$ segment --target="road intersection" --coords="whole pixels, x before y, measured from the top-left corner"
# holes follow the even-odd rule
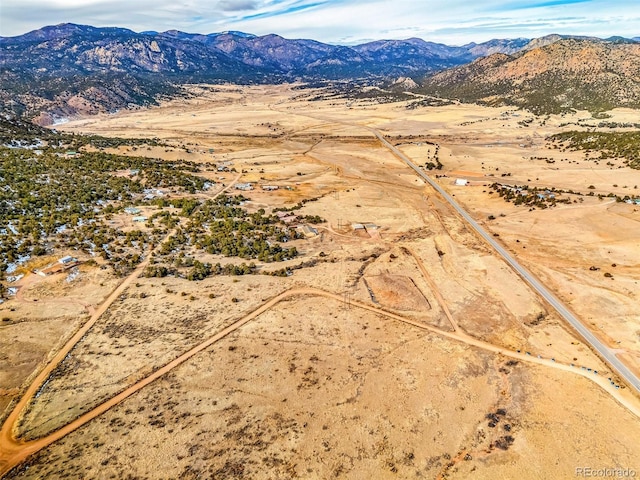
[[[607,363],[610,367],[620,375],[630,387],[640,393],[640,380],[624,363],[619,360],[614,352],[600,341],[563,303],[560,299],[548,289],[530,272],[524,267],[459,205],[439,184],[432,179],[419,167],[410,160],[407,156],[385,139],[381,133],[372,128],[368,128],[381,142],[385,146],[417,173],[426,182],[439,193],[470,226],[528,283],[542,298],[558,312]]]

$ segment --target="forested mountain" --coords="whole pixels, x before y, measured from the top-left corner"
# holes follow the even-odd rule
[[[588,103],[588,95],[595,86],[603,107],[620,104],[633,105],[636,99],[635,80],[625,77],[634,68],[638,43],[617,37],[609,41],[553,35],[537,39],[494,40],[454,47],[413,38],[405,40],[381,40],[353,46],[332,45],[305,39],[287,39],[273,34],[260,36],[239,32],[196,34],[175,31],[138,33],[122,28],[100,28],[71,24],[46,27],[17,37],[0,37],[0,109],[34,118],[41,124],[51,123],[58,117],[95,113],[154,103],[161,97],[178,95],[183,84],[203,82],[276,83],[287,81],[323,81],[364,79],[385,80],[410,77],[416,80],[453,67],[458,67],[425,80],[427,91],[471,101],[487,101],[493,96],[498,101],[527,106],[549,96],[554,110]],[[575,87],[575,91],[565,101],[566,89]],[[590,75],[588,81],[579,80],[584,73]],[[610,82],[614,90],[606,91]],[[571,58],[576,53],[580,61]]]

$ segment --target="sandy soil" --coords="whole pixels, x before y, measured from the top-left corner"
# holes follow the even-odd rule
[[[278,303],[77,430],[33,455],[7,478],[388,478],[574,478],[576,466],[639,468],[640,420],[616,401],[617,389],[605,390],[570,369],[585,366],[617,382],[617,378],[529,288],[432,191],[360,125],[378,128],[420,165],[437,153],[444,166],[439,182],[552,289],[633,368],[640,368],[640,318],[637,311],[639,213],[632,206],[586,196],[580,201],[535,212],[506,202],[484,185],[499,181],[583,192],[630,194],[640,182],[640,172],[585,159],[584,155],[547,148],[546,135],[572,128],[589,114],[540,119],[508,109],[455,106],[406,110],[403,103],[380,105],[342,101],[304,101],[289,87],[224,87],[198,87],[199,98],[170,102],[154,109],[83,119],[59,126],[65,130],[114,136],[157,136],[173,146],[150,149],[120,148],[120,153],[228,164],[242,174],[238,180],[279,185],[281,190],[244,192],[252,209],[288,206],[309,198],[300,213],[325,217],[317,237],[296,242],[302,260],[315,260],[317,265],[296,271],[292,277],[214,277],[197,283],[178,279],[135,279],[73,348],[21,416],[15,433],[25,441],[46,436],[141,380],[289,288],[318,288],[336,298],[292,297]],[[11,368],[0,377],[0,388],[12,399],[25,389],[37,368],[114,288],[116,280],[96,268],[83,270],[82,287],[63,289],[63,277],[37,282],[26,276],[21,298],[0,305],[0,314],[12,317],[0,334]],[[514,354],[511,358],[466,341],[466,335]],[[235,173],[205,172],[212,179],[229,185]],[[62,299],[67,299],[58,319],[41,320]],[[524,351],[548,360],[537,365],[524,360]],[[452,185],[458,176],[475,180],[470,187]],[[50,329],[46,337],[34,335],[42,323]],[[389,315],[359,308],[359,304],[380,308]],[[613,120],[628,118],[629,111],[615,111]],[[638,402],[624,387],[619,393],[631,402]],[[356,232],[353,223],[376,225]],[[529,128],[518,122],[532,118]]]

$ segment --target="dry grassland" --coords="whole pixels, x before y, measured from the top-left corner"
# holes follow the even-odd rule
[[[155,136],[174,146],[135,150],[125,147],[118,152],[225,164],[239,172],[239,181],[281,186],[278,191],[246,191],[249,211],[286,206],[311,198],[299,212],[326,218],[314,238],[292,242],[302,255],[283,264],[258,265],[264,271],[313,260],[314,264],[283,278],[266,276],[212,277],[196,283],[174,277],[135,280],[62,361],[21,418],[15,433],[26,440],[43,437],[119,393],[289,289],[305,289],[280,301],[102,415],[32,456],[7,478],[351,478],[574,478],[576,466],[640,468],[640,419],[593,382],[569,371],[527,361],[524,352],[566,365],[585,366],[616,379],[606,366],[452,210],[364,127],[377,128],[419,165],[437,152],[444,167],[439,182],[554,292],[633,368],[640,370],[640,319],[638,305],[640,211],[632,206],[593,197],[543,210],[508,204],[487,186],[497,181],[583,192],[629,194],[640,181],[640,172],[587,160],[583,154],[547,149],[545,136],[576,127],[561,125],[589,115],[542,118],[513,110],[460,105],[406,110],[403,103],[376,105],[347,101],[306,101],[309,92],[288,87],[215,87],[193,87],[194,98],[174,101],[152,109],[84,119],[61,126],[64,130],[113,136]],[[25,279],[18,298],[0,306],[13,321],[0,329],[3,357],[8,367],[0,376],[1,408],[17,397],[28,379],[117,284],[105,271],[84,266],[71,289],[62,277]],[[207,171],[202,174],[227,186],[237,173]],[[452,185],[458,176],[475,180],[470,187]],[[354,232],[356,223],[377,225]],[[630,111],[612,112],[622,122]],[[124,216],[113,221],[131,229]],[[554,157],[554,164],[530,157]],[[627,388],[620,393],[635,402]],[[528,128],[517,123],[531,117]]]

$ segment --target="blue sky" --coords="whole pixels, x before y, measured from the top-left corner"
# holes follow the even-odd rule
[[[274,33],[290,38],[310,38],[329,43],[352,44],[381,39],[398,39],[418,37],[451,45],[485,41],[494,38],[536,37],[554,33],[607,37],[613,35],[640,36],[640,0],[482,0],[478,1],[460,0],[85,0],[0,0],[0,36],[14,36],[48,25],[68,22],[98,26],[120,26],[137,31],[152,30],[163,31],[173,29],[194,33],[207,33],[236,30],[260,35]]]

